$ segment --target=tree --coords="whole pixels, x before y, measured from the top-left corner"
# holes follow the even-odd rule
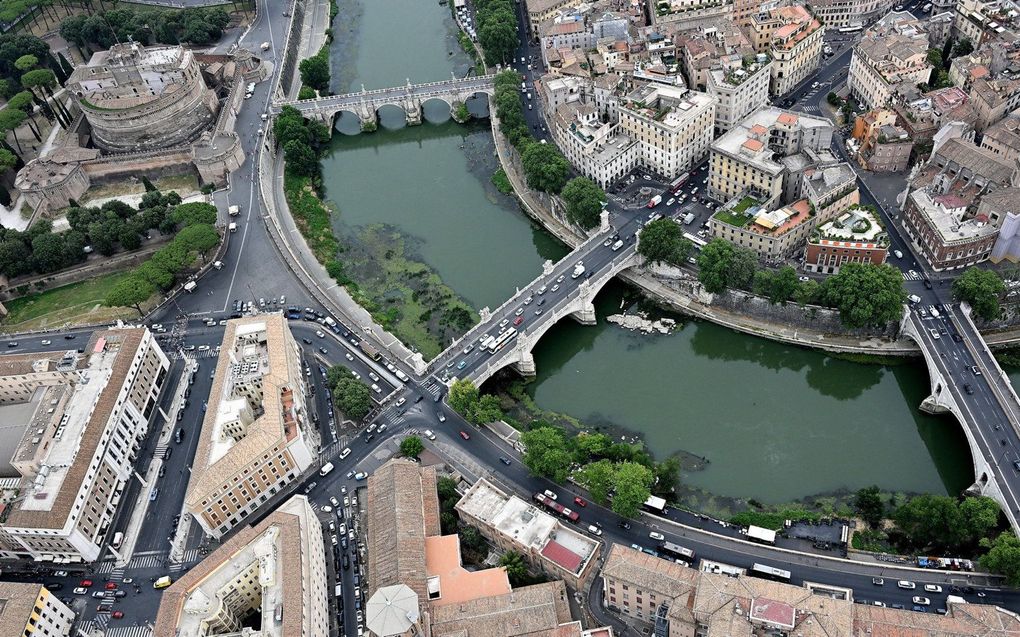
[[[976,543],[982,538],[988,537],[989,533],[998,525],[1000,513],[1000,507],[993,499],[983,496],[965,498],[959,505],[960,510],[965,522],[966,533],[970,536],[964,540],[970,543]]]
[[[499,400],[495,395],[488,394],[481,396],[471,409],[469,421],[477,425],[481,425],[498,421],[503,418],[503,414]]]
[[[0,242],[0,272],[9,277],[15,277],[26,273],[31,270],[31,253],[30,249],[21,239],[10,238],[9,233],[7,238]]]
[[[175,243],[178,243],[186,251],[196,253],[201,256],[204,262],[208,251],[219,244],[220,240],[219,234],[214,227],[208,224],[194,224],[184,228],[179,232],[175,238]]]
[[[785,303],[798,289],[798,278],[796,272],[791,266],[787,265],[775,271],[765,270],[760,270],[754,274],[754,289],[755,293],[766,296],[772,304]]]
[[[585,177],[575,177],[566,183],[562,190],[561,195],[565,205],[567,218],[573,223],[586,230],[593,228],[599,225],[602,206],[606,196],[603,190],[591,180]]]
[[[26,54],[17,59],[14,64],[15,68],[23,72],[29,71],[37,67],[39,63],[39,58],[34,55]]]
[[[872,527],[877,527],[881,522],[884,516],[885,508],[881,496],[879,488],[875,486],[861,488],[857,491],[854,502],[854,507],[861,516],[864,521]]]
[[[951,57],[954,58],[960,57],[968,55],[974,51],[973,43],[967,38],[962,38],[956,42],[953,46]]]
[[[18,149],[19,153],[23,153],[16,131],[16,130],[25,120],[27,116],[23,111],[8,108],[0,111],[0,131],[5,133],[10,132],[13,136]]]
[[[813,280],[799,282],[798,287],[794,294],[794,300],[801,305],[811,304],[817,302],[821,292],[821,286],[817,281]]]
[[[527,566],[520,554],[514,551],[508,551],[499,557],[498,565],[504,568],[510,581],[511,585],[515,587],[527,584],[528,576]]]
[[[518,43],[517,34],[513,17],[509,15],[509,20],[495,19],[487,20],[480,28],[478,32],[478,40],[483,49],[485,56],[485,61],[488,66],[493,66],[499,63],[505,63],[512,55]]]
[[[107,306],[134,307],[138,312],[140,317],[145,315],[140,305],[156,293],[156,287],[148,281],[132,273],[119,280],[117,284],[110,290],[104,302]]]
[[[1020,539],[1010,531],[1004,531],[993,541],[983,540],[982,545],[988,548],[988,553],[980,559],[981,566],[990,571],[1004,575],[1009,586],[1015,587],[1020,585]]]
[[[738,246],[734,246],[733,255],[729,265],[729,270],[727,276],[727,281],[728,287],[746,289],[751,289],[755,274],[758,269],[759,264],[757,254],[750,249]]]
[[[169,216],[174,222],[185,227],[196,224],[205,224],[212,225],[216,223],[217,217],[217,209],[214,205],[203,202],[193,202],[177,205]]]
[[[733,258],[734,246],[730,242],[717,237],[704,246],[698,258],[699,280],[706,290],[711,293],[720,293],[727,287],[729,270]]]
[[[614,486],[616,475],[616,467],[608,460],[601,460],[582,467],[576,476],[577,480],[588,489],[592,500],[601,505],[605,504]]]
[[[52,272],[61,269],[65,264],[65,249],[63,239],[58,235],[50,232],[36,236],[32,241],[32,257],[35,271],[42,273]]]
[[[958,300],[967,302],[972,307],[974,315],[987,321],[993,320],[999,317],[1000,313],[999,299],[1006,291],[1005,285],[1000,275],[993,271],[971,266],[953,282],[952,288],[953,296]]]
[[[12,169],[17,166],[18,160],[17,156],[12,152],[5,148],[0,148],[0,172],[6,171]]]
[[[478,529],[472,526],[466,526],[460,529],[460,537],[462,546],[475,553],[484,554],[487,550],[487,543],[485,539],[478,530]]]
[[[352,377],[341,381],[334,387],[333,392],[334,403],[337,409],[353,420],[362,420],[372,409],[373,405],[371,389],[364,383]]]
[[[469,417],[474,407],[477,403],[479,399],[479,391],[472,381],[468,379],[458,379],[451,385],[448,396],[448,402],[453,410],[465,418]]]
[[[556,194],[561,192],[569,176],[570,166],[568,162],[554,145],[550,144],[530,143],[521,153],[522,164],[529,187],[545,192]]]
[[[842,101],[836,93],[830,91],[827,96],[827,102],[832,106],[836,108],[841,107]]]
[[[573,440],[575,451],[575,458],[577,462],[583,464],[595,460],[607,457],[607,454],[614,441],[608,435],[601,433],[597,433],[581,432]]]
[[[843,266],[838,273],[828,278],[822,286],[822,297],[825,302],[839,310],[841,322],[847,327],[856,328],[871,326],[881,327],[900,318],[906,297],[901,273],[890,265],[886,264],[879,265],[852,263]]]
[[[920,550],[932,548],[938,550],[956,548],[965,536],[964,518],[955,499],[949,496],[923,495],[911,499],[896,510],[893,517],[899,530],[905,535],[910,546]]]
[[[173,272],[169,272],[162,268],[152,259],[150,259],[138,267],[135,272],[140,277],[160,289],[165,291],[172,287],[175,279]]]
[[[685,261],[693,249],[693,244],[683,236],[683,228],[670,218],[662,218],[648,223],[640,232],[637,252],[653,263],[667,263],[675,265],[680,265]]]
[[[527,466],[532,474],[546,477],[556,482],[563,482],[567,477],[572,456],[569,450],[567,440],[559,429],[552,427],[540,427],[523,433],[520,438],[526,449],[522,462]]]
[[[936,69],[940,69],[943,64],[942,50],[935,48],[927,50],[926,58],[929,65]]]
[[[416,436],[408,436],[401,441],[400,446],[400,451],[402,455],[412,458],[418,458],[424,450],[424,444],[420,437]]]
[[[329,59],[320,53],[312,57],[302,60],[299,65],[299,70],[302,82],[304,84],[322,92],[328,91],[330,79]]]
[[[649,468],[634,462],[624,462],[617,466],[615,481],[615,492],[612,502],[612,510],[619,515],[625,517],[634,517],[651,494],[650,488],[653,480],[653,474]]]
[[[47,105],[49,99],[53,97],[52,91],[53,87],[57,85],[56,77],[52,71],[48,69],[35,69],[24,74],[21,78],[22,85],[30,90],[37,88],[41,91],[43,97],[40,101]],[[61,126],[67,128],[71,122],[72,118],[60,100],[53,100],[54,111]]]
[[[290,140],[284,144],[283,149],[287,168],[297,175],[310,176],[314,176],[318,174],[319,168],[318,158],[315,152],[308,143],[302,140]]]

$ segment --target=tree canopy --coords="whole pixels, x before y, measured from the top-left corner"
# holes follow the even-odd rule
[[[682,265],[693,250],[693,243],[684,237],[682,227],[671,218],[661,218],[646,224],[640,233],[637,251],[649,261],[677,265]]]
[[[889,264],[876,265],[870,264],[850,263],[841,267],[838,273],[829,277],[822,285],[821,296],[825,302],[839,310],[841,322],[847,327],[856,328],[871,326],[881,327],[890,322],[900,320],[906,297],[901,273]]]
[[[372,399],[371,390],[365,383],[354,377],[350,370],[337,364],[327,370],[327,383],[330,387],[336,409],[352,420],[358,421],[364,418],[372,409],[374,404]]]
[[[952,288],[953,296],[958,300],[967,302],[971,307],[975,316],[985,320],[993,320],[999,317],[1000,313],[999,299],[1005,293],[1006,287],[1001,277],[997,272],[976,267],[970,267],[953,282]]]
[[[402,455],[412,458],[418,458],[424,450],[424,444],[420,437],[411,435],[413,436],[408,436],[401,441],[399,448]]]
[[[980,560],[981,566],[990,571],[1004,575],[1009,586],[1015,587],[1020,585],[1020,540],[1012,531],[1005,531],[997,536],[994,541],[986,539],[982,540],[982,546],[989,550]]]
[[[556,194],[560,193],[566,184],[570,171],[570,164],[553,144],[543,144],[535,142],[529,144],[522,150],[521,157],[522,165],[529,187],[545,192]]]
[[[593,228],[599,225],[603,202],[606,196],[603,190],[591,180],[586,177],[575,177],[566,183],[562,190],[561,195],[565,205],[567,218],[573,223],[586,230]]]
[[[553,427],[540,427],[522,433],[520,439],[526,450],[522,461],[532,474],[548,478],[558,483],[564,482],[569,474],[571,459],[571,454],[568,448],[568,443],[561,430]]]

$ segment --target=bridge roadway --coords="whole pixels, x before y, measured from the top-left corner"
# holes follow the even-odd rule
[[[307,117],[331,118],[341,111],[349,111],[357,113],[364,120],[369,112],[373,113],[382,106],[390,104],[409,110],[409,102],[416,103],[420,109],[420,103],[430,99],[442,99],[452,107],[455,101],[462,101],[477,93],[492,95],[494,91],[494,73],[489,75],[463,78],[452,77],[448,80],[418,84],[411,84],[409,79],[406,85],[402,86],[356,92],[339,95],[333,95],[303,100],[287,100],[274,103],[271,111],[277,115],[284,105],[294,107]]]
[[[541,336],[558,321],[569,314],[584,324],[593,324],[595,319],[592,301],[600,289],[619,272],[636,263],[637,234],[641,227],[642,214],[613,214],[607,230],[599,231],[554,265],[545,268],[543,273],[492,312],[482,311],[482,321],[430,362],[428,373],[438,375],[441,383],[444,376],[470,379],[478,386],[505,366],[515,365],[522,374],[533,375],[535,371],[531,351]],[[494,355],[480,346],[480,342],[488,335],[494,337],[513,326],[517,318],[523,319],[515,328],[519,334]],[[576,279],[571,276],[577,262],[583,262],[585,273]],[[624,245],[615,251],[606,242],[617,235]],[[544,285],[547,289],[543,294],[538,292]],[[524,304],[530,296],[532,302]]]
[[[903,322],[903,333],[919,344],[928,366],[933,393],[922,403],[922,409],[935,413],[952,413],[959,421],[970,446],[975,472],[975,482],[969,490],[993,498],[998,502],[1014,530],[1020,532],[1020,402],[1008,378],[998,365],[967,313],[958,306],[943,306],[936,318],[928,309],[923,317],[916,307],[909,310]]]

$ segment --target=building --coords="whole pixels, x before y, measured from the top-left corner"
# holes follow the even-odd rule
[[[708,196],[717,201],[729,201],[745,194],[750,194],[758,199],[763,207],[770,208],[783,198],[785,181],[790,167],[781,160],[795,155],[827,151],[831,143],[833,126],[827,119],[786,111],[773,107],[765,107],[754,112],[712,143]],[[813,160],[806,156],[800,164],[805,167],[812,165]],[[799,186],[800,180],[798,175],[795,185]]]
[[[717,19],[708,24],[703,24],[693,29],[688,25],[678,26],[678,31],[673,37],[676,43],[675,50],[675,59],[683,69],[688,86],[697,90],[706,91],[708,82],[708,73],[714,68],[736,69],[741,68],[744,60],[749,58],[753,62],[756,51],[742,30],[730,19]]]
[[[857,184],[857,176],[849,163],[838,163],[806,170],[801,179],[802,184],[798,196],[805,197],[821,219],[830,219],[859,204],[859,190]]]
[[[985,130],[981,142],[981,147],[1006,160],[1017,161],[1020,157],[1020,111],[1014,111],[1006,117]]]
[[[604,603],[608,609],[634,619],[654,622],[663,607],[668,608],[670,614],[684,613],[683,624],[694,621],[689,609],[693,603],[700,572],[684,565],[617,544],[612,544],[602,570]],[[684,633],[668,633],[679,635]]]
[[[850,263],[864,263],[879,265],[885,262],[888,256],[889,238],[879,218],[869,210],[864,208],[854,207],[840,215],[835,219],[819,226],[811,235],[808,241],[804,266],[807,271],[828,274],[837,274],[843,264]]]
[[[727,132],[752,113],[768,103],[768,90],[771,73],[771,63],[766,58],[758,61],[743,64],[734,69],[714,69],[709,72],[707,92],[718,100],[716,107],[715,135]]]
[[[873,172],[897,172],[906,170],[909,164],[913,143],[910,133],[905,129],[895,125],[898,120],[896,111],[878,109],[856,117],[853,135],[855,142],[851,147],[856,150],[856,158],[861,166]]]
[[[368,555],[366,626],[369,634],[378,636],[426,634],[436,637],[514,637],[518,636],[595,637],[612,637],[612,630],[607,627],[584,632],[579,622],[572,619],[565,585],[559,581],[512,589],[504,567],[468,571],[461,563],[460,544],[458,535],[441,535],[435,470],[403,459],[392,459],[369,477],[366,516]]]
[[[98,147],[109,152],[122,152],[164,149],[192,142],[215,121],[218,110],[218,102],[215,93],[207,87],[193,52],[182,47],[144,47],[134,41],[95,53],[86,65],[77,66],[66,83],[66,87],[89,123],[93,140]]]
[[[934,270],[939,271],[962,268],[977,264],[988,258],[997,238],[998,228],[983,219],[968,215],[967,201],[953,194],[934,195],[924,190],[915,190],[908,195],[904,208],[903,220],[906,231]]]
[[[528,12],[529,28],[533,37],[539,37],[540,33],[539,25],[555,17],[563,10],[575,8],[581,4],[580,0],[525,0],[526,7]]]
[[[601,121],[596,106],[575,102],[559,105],[551,121],[551,132],[558,147],[575,168],[579,172],[593,180],[603,188],[630,172],[640,161],[643,155],[641,145],[633,138],[620,132],[618,125]]]
[[[15,181],[15,188],[24,195],[26,201],[36,213],[43,214],[60,210],[69,206],[71,201],[79,198],[90,188],[90,180],[80,163],[56,163],[43,158],[37,158],[28,162],[17,174]]]
[[[987,43],[1009,44],[1017,40],[1017,28],[1015,11],[1010,12],[1010,5],[1005,5],[999,0],[957,0],[953,28],[958,40],[967,38],[977,50]]]
[[[811,5],[812,12],[830,29],[861,27],[876,21],[890,10],[895,2],[891,0],[814,0]]]
[[[929,45],[926,33],[916,28],[907,30],[880,23],[866,32],[854,47],[848,77],[848,85],[851,95],[868,108],[883,108],[895,101],[907,101],[919,97],[917,85],[923,82],[928,82],[933,68],[926,59]]]
[[[0,634],[13,637],[69,637],[75,618],[75,612],[42,585],[30,583],[0,582]]]
[[[171,365],[147,328],[121,328],[95,332],[82,349],[63,352],[27,353],[0,357],[0,421],[21,435],[9,461],[20,477],[19,498],[3,507],[0,557],[23,558],[59,563],[99,560],[112,521],[134,471],[134,460],[145,438]]]
[[[1020,79],[1010,78],[991,79],[987,78],[978,78],[973,82],[969,95],[971,103],[977,114],[976,130],[980,132],[1004,118],[1006,114],[1020,107]]]
[[[587,28],[583,20],[570,20],[554,24],[543,33],[541,40],[543,54],[548,50],[571,49],[590,49],[595,48],[596,38],[593,32]]]
[[[316,461],[317,435],[307,414],[305,377],[302,371],[302,355],[282,314],[269,314],[229,321],[226,327],[185,499],[185,506],[207,533],[217,538],[238,524]]]
[[[734,244],[754,251],[763,262],[770,264],[776,264],[792,258],[804,245],[816,222],[811,205],[804,199],[774,210],[761,206],[759,201],[749,195],[730,201],[710,218],[710,231],[714,238],[722,238]]]
[[[562,522],[533,503],[505,493],[484,479],[480,479],[468,489],[456,506],[462,521],[474,526],[495,546],[505,551],[518,551],[533,568],[555,579],[565,580],[573,589],[581,589],[595,572],[600,548],[599,543]]]
[[[619,112],[619,132],[639,143],[641,152],[641,164],[670,179],[688,170],[706,154],[713,137],[716,99],[711,96],[684,88],[653,84],[645,84],[620,99]]]
[[[752,19],[750,33],[752,42],[757,52],[767,54],[772,61],[770,91],[772,95],[784,95],[819,68],[822,52],[824,27],[805,7],[796,5],[773,8],[766,13],[755,14]]]
[[[661,26],[678,23],[682,23],[686,27],[699,25],[730,16],[733,10],[734,0],[665,0],[650,7],[653,25]]]
[[[327,598],[327,559],[321,525],[306,497],[298,495],[292,497],[256,525],[244,528],[215,550],[163,592],[153,631],[155,637],[202,637],[215,634],[241,634],[245,627],[250,627],[262,637],[318,637],[330,633],[330,614]]]

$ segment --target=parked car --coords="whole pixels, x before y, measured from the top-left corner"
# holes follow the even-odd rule
[[[462,430],[459,433],[460,437],[465,440],[469,440],[470,439],[470,435],[466,432]]]

